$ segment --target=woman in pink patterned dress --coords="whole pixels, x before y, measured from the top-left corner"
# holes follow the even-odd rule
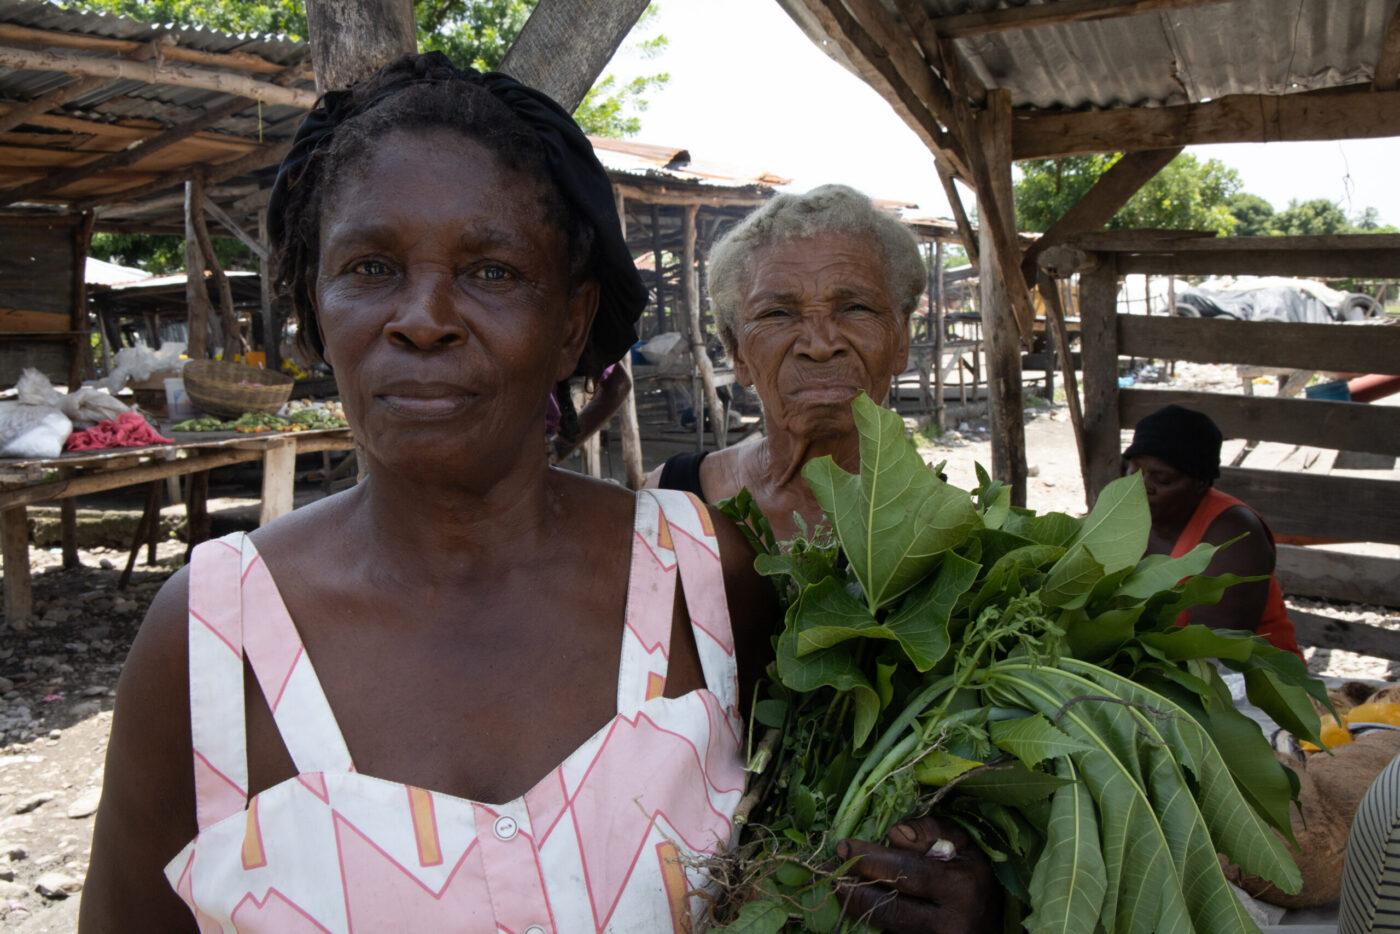
[[[351,91],[329,94],[302,126],[268,206],[284,284],[291,294],[303,338],[334,367],[346,412],[368,459],[368,480],[255,532],[204,544],[157,596],[122,674],[81,921],[82,931],[564,933],[691,930],[706,856],[725,847],[743,786],[740,708],[771,654],[772,589],[751,572],[752,556],[732,527],[686,493],[632,493],[548,466],[538,433],[550,389],[574,376],[595,376],[629,347],[645,295],[619,232],[609,183],[581,132],[555,104],[504,76],[457,70],[438,54],[405,58]],[[930,879],[921,867],[907,883],[926,895]]]

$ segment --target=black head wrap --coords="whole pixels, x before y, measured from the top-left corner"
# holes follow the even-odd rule
[[[1176,405],[1169,405],[1141,419],[1135,427],[1132,444],[1122,453],[1125,459],[1141,456],[1156,457],[1185,474],[1206,481],[1211,481],[1219,477],[1222,432],[1208,415]]]
[[[635,324],[649,297],[622,234],[611,183],[585,134],[562,107],[546,95],[500,72],[480,73],[470,68],[458,69],[439,51],[420,56],[424,69],[446,69],[459,78],[479,85],[512,111],[539,138],[552,181],[569,206],[592,227],[594,233],[589,272],[599,282],[599,306],[583,358],[594,362],[599,370],[619,359],[637,339]],[[300,169],[320,147],[327,144],[340,124],[377,106],[387,98],[413,84],[443,80],[425,75],[421,79],[387,85],[379,93],[358,101],[349,90],[327,92],[301,124],[279,169],[268,203],[268,226],[271,243],[282,243],[289,185],[295,184]]]

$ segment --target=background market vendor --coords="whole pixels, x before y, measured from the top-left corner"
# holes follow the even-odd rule
[[[1234,574],[1242,577],[1268,575],[1268,579],[1238,584],[1227,589],[1218,604],[1197,606],[1183,613],[1179,624],[1194,623],[1222,629],[1251,629],[1278,647],[1301,655],[1274,571],[1275,549],[1272,533],[1256,512],[1240,500],[1213,488],[1219,474],[1222,433],[1208,415],[1172,404],[1141,419],[1135,427],[1133,443],[1122,453],[1125,473],[1142,473],[1152,515],[1148,554],[1184,555],[1202,542],[1218,546],[1239,539],[1217,552],[1204,573],[1210,576]]]

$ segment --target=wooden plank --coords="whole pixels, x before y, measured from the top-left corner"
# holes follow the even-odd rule
[[[238,96],[207,111],[201,116],[143,140],[119,152],[112,153],[59,172],[51,173],[41,180],[0,192],[0,206],[47,196],[76,182],[96,176],[113,169],[131,166],[153,154],[185,140],[197,133],[251,106],[254,102]]]
[[[1394,91],[1400,83],[1400,7],[1397,7],[1390,20],[1381,47],[1374,74],[1372,86],[1374,90],[1379,92]]]
[[[312,90],[285,87],[241,73],[180,65],[159,61],[135,61],[123,58],[47,49],[35,49],[0,46],[0,65],[11,68],[63,72],[78,75],[142,81],[150,84],[197,88],[261,100],[267,105],[280,105],[308,109],[314,105],[318,94]]]
[[[28,557],[29,537],[27,510],[21,505],[6,507],[0,513],[0,536],[3,540],[4,580],[5,586],[4,603],[5,619],[13,630],[20,631],[26,627],[23,622],[32,614],[33,607],[32,586]]]
[[[147,464],[134,468],[88,474],[66,481],[51,482],[0,492],[0,510],[7,510],[13,507],[55,500],[139,484],[167,477],[192,473],[243,462],[261,459],[261,450],[234,450],[230,449],[205,455]]]
[[[1169,404],[1175,404],[1207,414],[1217,423],[1224,437],[1305,445],[1312,447],[1400,456],[1400,408],[1356,403],[1307,399],[1228,395],[1220,393],[1145,389],[1122,389],[1119,394],[1119,423],[1122,428],[1132,427],[1139,419]]]
[[[291,148],[291,139],[263,147],[237,159],[209,167],[204,180],[211,185],[279,162]],[[126,203],[153,193],[184,185],[191,176],[191,170],[170,173],[152,182],[79,200],[72,203],[73,210],[80,211],[104,205]]]
[[[1073,238],[1074,244],[1087,250],[1126,253],[1214,253],[1224,250],[1246,253],[1288,253],[1292,262],[1305,261],[1309,255],[1320,253],[1346,253],[1360,251],[1390,251],[1393,261],[1400,262],[1400,234],[1354,234],[1276,237],[1272,236],[1218,238],[1210,231],[1175,231],[1158,229],[1091,232],[1082,233]],[[1121,257],[1120,264],[1128,258]]]
[[[1281,544],[1277,550],[1276,575],[1284,592],[1332,600],[1396,607],[1400,607],[1400,562],[1395,559]]]
[[[1075,235],[1097,230],[1107,224],[1138,190],[1177,156],[1183,150],[1176,148],[1128,153],[1112,165],[1080,199],[1039,238],[1026,249],[1023,267],[1028,283],[1036,281],[1035,258],[1046,249],[1065,242]]]
[[[32,311],[10,308],[0,308],[0,332],[14,333],[31,332],[59,332],[68,330],[69,314],[60,312]]]
[[[1400,327],[1381,324],[1309,324],[1159,316],[1119,315],[1116,322],[1116,343],[1120,354],[1207,363],[1262,365],[1296,369],[1400,375]],[[1085,354],[1090,353],[1089,340],[1085,334]]]
[[[1082,476],[1087,472],[1087,461],[1084,436],[1084,420],[1079,393],[1075,356],[1070,349],[1071,345],[1061,300],[1059,282],[1041,271],[1038,275],[1038,286],[1046,305],[1048,317],[1054,339],[1052,345],[1061,365],[1067,403],[1071,416],[1079,462]]]
[[[1294,625],[1296,638],[1300,647],[1310,646],[1341,649],[1375,657],[1400,660],[1400,632],[1360,622],[1350,622],[1332,617],[1289,608],[1288,614]]]
[[[1231,95],[1204,103],[1159,107],[1067,112],[1043,112],[1018,116],[1013,127],[1013,153],[1016,160],[1230,142],[1255,142],[1373,138],[1400,135],[1400,90],[1372,92],[1370,84],[1345,89],[1280,95]]]
[[[292,511],[294,507],[295,462],[298,449],[296,439],[289,437],[267,447],[263,457],[262,495],[259,524],[264,525]]]
[[[1080,276],[1079,292],[1084,393],[1083,433],[1085,450],[1084,482],[1087,500],[1091,505],[1101,489],[1120,474],[1120,437],[1117,400],[1118,384],[1119,329],[1116,325],[1117,276],[1110,255],[1097,268]]]
[[[980,268],[980,262],[977,244],[979,237],[978,233],[972,226],[961,199],[961,195],[956,189],[955,178],[952,168],[945,160],[936,159],[936,170],[951,208],[965,254],[968,258],[970,266]]]
[[[242,242],[260,260],[266,262],[269,256],[267,247],[258,239],[245,230],[225,211],[215,203],[205,190],[202,200],[203,209],[224,227],[226,231]]]
[[[1400,482],[1341,476],[1315,476],[1289,472],[1223,467],[1216,487],[1242,500],[1262,516],[1276,534],[1299,535],[1342,541],[1400,543]]]
[[[1149,275],[1198,276],[1251,274],[1265,276],[1308,276],[1327,279],[1346,278],[1393,278],[1400,266],[1393,250],[1359,250],[1344,252],[1306,254],[1281,251],[1269,253],[1225,248],[1226,240],[1217,252],[1196,253],[1123,255],[1118,269],[1124,274],[1139,273]]]
[[[1058,2],[952,15],[931,19],[932,26],[940,36],[957,39],[1003,31],[1027,29],[1068,23],[1087,22],[1154,13],[1193,7],[1214,5],[1232,0],[1058,0]]]

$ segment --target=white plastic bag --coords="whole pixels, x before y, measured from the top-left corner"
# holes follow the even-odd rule
[[[52,458],[62,453],[63,445],[72,431],[72,423],[63,413],[49,406],[6,402],[0,404],[0,456],[15,457]]]
[[[90,427],[104,420],[114,420],[119,415],[130,410],[128,406],[113,397],[106,391],[92,387],[83,387],[71,393],[60,393],[41,372],[33,368],[25,368],[15,387],[19,403],[24,405],[43,406],[62,412],[75,427],[82,428]]]
[[[178,342],[165,342],[158,353],[143,345],[121,349],[114,357],[112,371],[102,383],[110,393],[115,394],[125,387],[129,380],[141,381],[147,379],[155,372],[179,372],[183,366],[181,355],[185,352],[186,344]]]

